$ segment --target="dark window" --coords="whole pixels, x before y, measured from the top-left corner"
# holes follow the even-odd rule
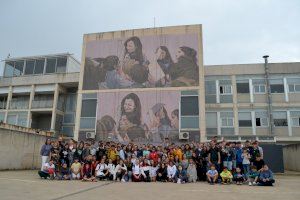
[[[26,63],[25,74],[29,75],[27,74],[33,74],[35,61],[33,60],[27,60]]]
[[[261,126],[261,122],[260,118],[256,118],[256,126]]]
[[[97,100],[95,99],[85,99],[87,100],[82,100],[82,106],[81,113],[81,117],[95,117],[96,115],[96,108]]]
[[[198,98],[197,96],[188,96],[184,97],[181,97],[181,114],[182,116],[193,115],[199,115]]]
[[[287,119],[274,119],[274,125],[277,126],[288,126]]]
[[[44,68],[44,64],[45,60],[36,60],[36,62],[34,70],[34,74],[43,74]]]
[[[284,85],[282,84],[272,84],[271,86],[270,84],[271,92],[272,93],[284,93]]]
[[[252,127],[252,121],[250,120],[239,120],[239,127]]]
[[[249,83],[238,83],[236,84],[237,86],[237,93],[249,93]]]
[[[46,64],[46,73],[55,73],[56,61],[56,59],[54,58],[48,58]]]
[[[59,73],[66,72],[66,70],[67,58],[58,58],[57,61],[57,67],[56,71]]]
[[[19,76],[23,74],[24,63],[23,59],[22,61],[18,61],[15,63],[14,76]]]

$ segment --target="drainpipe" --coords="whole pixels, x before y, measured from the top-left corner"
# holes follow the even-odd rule
[[[268,58],[270,56],[266,55],[264,56],[263,56],[265,63],[264,61],[265,76],[266,90],[267,94],[268,106],[268,114],[270,122],[269,129],[269,131],[270,135],[274,135],[274,122],[273,117],[272,102],[272,98],[270,84],[269,75]]]

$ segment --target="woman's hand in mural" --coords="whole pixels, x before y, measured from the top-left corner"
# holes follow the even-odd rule
[[[155,79],[152,74],[149,73],[148,76],[148,80],[150,84],[155,84]]]
[[[123,139],[125,143],[126,142],[130,142],[130,138],[128,137],[127,133],[126,133]]]

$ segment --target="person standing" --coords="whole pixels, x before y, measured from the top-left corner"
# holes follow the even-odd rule
[[[42,158],[41,171],[43,171],[43,168],[44,166],[47,162],[50,157],[51,152],[52,148],[51,142],[50,138],[48,138],[45,143],[42,147],[40,153],[40,154]]]

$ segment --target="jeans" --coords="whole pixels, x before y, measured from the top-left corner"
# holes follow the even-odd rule
[[[246,179],[248,179],[249,174],[250,170],[250,164],[243,164],[243,168]]]
[[[231,161],[223,161],[223,166],[229,168],[227,169],[231,171],[232,170],[233,162]]]
[[[43,168],[47,161],[49,156],[42,156],[42,162],[41,171],[43,171]]]

